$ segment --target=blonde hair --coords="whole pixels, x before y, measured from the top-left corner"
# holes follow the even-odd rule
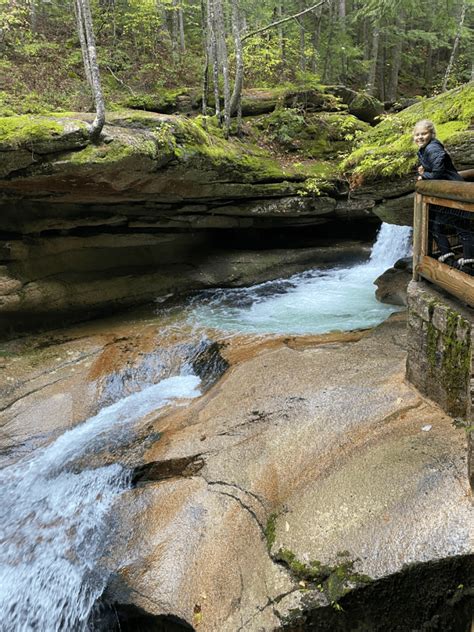
[[[427,129],[431,134],[434,139],[436,136],[436,130],[434,124],[431,120],[425,119],[424,119],[417,122],[413,130],[414,133],[417,129],[422,128]]]

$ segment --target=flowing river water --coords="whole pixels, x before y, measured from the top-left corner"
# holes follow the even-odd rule
[[[126,445],[130,441],[134,422],[172,402],[178,403],[200,395],[200,380],[193,372],[188,358],[172,376],[155,376],[156,384],[148,385],[104,408],[95,415],[22,460],[4,468],[0,473],[2,500],[0,507],[1,538],[0,569],[0,632],[45,632],[90,630],[90,613],[107,585],[111,571],[102,563],[107,554],[114,504],[130,483],[130,472],[118,463],[89,469],[80,464],[82,460],[109,445]],[[196,332],[211,327],[225,332],[254,333],[314,333],[370,327],[382,321],[396,308],[378,303],[374,297],[373,280],[401,257],[408,256],[410,245],[410,228],[383,225],[368,261],[354,266],[307,272],[290,278],[245,289],[202,292],[191,300],[186,308],[187,318]]]

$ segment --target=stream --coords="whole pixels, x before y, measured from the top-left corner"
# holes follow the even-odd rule
[[[110,545],[111,513],[120,496],[130,485],[130,471],[119,463],[84,470],[80,460],[111,446],[125,446],[133,439],[133,426],[147,414],[170,404],[181,405],[201,394],[202,386],[188,359],[177,369],[175,375],[155,375],[156,384],[138,385],[139,391],[117,393],[114,402],[46,446],[1,471],[2,502],[0,506],[1,539],[0,570],[0,632],[45,632],[90,630],[88,622],[92,609],[108,584],[110,572],[103,563]],[[325,271],[311,270],[287,279],[270,282],[243,289],[224,289],[200,292],[192,297],[185,308],[187,321],[197,333],[207,328],[217,329],[224,334],[243,333],[273,334],[280,333],[305,334],[366,328],[378,324],[398,308],[375,301],[373,280],[400,258],[408,256],[410,248],[410,228],[383,225],[367,262],[350,267],[338,267]]]

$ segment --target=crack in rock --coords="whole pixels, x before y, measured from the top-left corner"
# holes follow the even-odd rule
[[[132,471],[131,482],[132,486],[136,486],[143,483],[157,482],[174,478],[188,478],[196,475],[205,466],[205,461],[202,457],[202,454],[191,455],[191,456],[147,463],[137,467]]]

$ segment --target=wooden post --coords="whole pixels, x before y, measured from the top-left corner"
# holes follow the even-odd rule
[[[422,218],[421,223],[420,249],[420,259],[427,255],[428,251],[428,242],[429,220],[429,206],[424,197],[422,195],[421,210],[421,214]]]
[[[416,282],[420,279],[417,268],[421,260],[421,238],[422,206],[422,195],[417,192],[416,191],[414,200],[413,237],[413,278]]]

